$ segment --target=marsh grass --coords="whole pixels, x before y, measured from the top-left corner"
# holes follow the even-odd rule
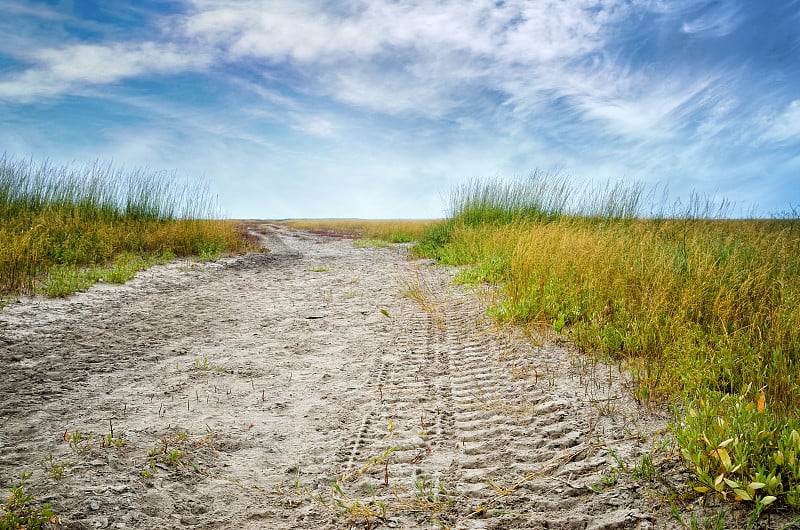
[[[212,220],[216,213],[215,203],[205,187],[179,183],[174,174],[160,172],[148,173],[140,170],[125,172],[106,164],[95,163],[84,167],[60,166],[14,159],[4,155],[0,159],[0,294],[5,295],[42,290],[54,296],[61,296],[86,287],[101,278],[114,282],[123,281],[138,269],[166,256],[198,256],[208,259],[227,251],[243,250],[244,245],[233,222]]]
[[[441,220],[376,220],[354,219],[300,219],[283,221],[282,224],[295,229],[334,234],[360,239],[385,241],[391,243],[405,243],[419,240],[430,228],[441,223]]]
[[[489,311],[497,318],[554,328],[588,352],[616,358],[627,366],[633,378],[632,392],[640,402],[718,402],[721,396],[737,396],[749,387],[763,391],[767,407],[755,422],[740,428],[774,433],[774,440],[785,439],[797,426],[796,411],[800,405],[800,220],[790,215],[769,219],[727,219],[730,204],[694,194],[687,201],[651,207],[649,217],[642,216],[648,196],[639,186],[598,185],[581,192],[562,177],[536,173],[529,179],[505,184],[498,181],[474,182],[454,191],[448,219],[422,237],[414,252],[451,264],[474,266],[460,273],[457,280],[468,283],[488,282],[498,284],[502,295]],[[795,492],[800,479],[793,478],[774,495],[796,507]],[[696,422],[680,422],[682,442],[705,435]],[[735,407],[715,409],[719,421],[737,424]],[[702,468],[692,461],[696,470],[717,468],[719,463],[706,450]],[[753,462],[772,455],[748,453],[746,458]]]

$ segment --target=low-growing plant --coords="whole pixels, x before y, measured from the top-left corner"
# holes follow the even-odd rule
[[[634,467],[632,474],[633,478],[648,481],[652,480],[656,474],[656,469],[652,459],[652,455],[649,453],[645,453]]]
[[[126,442],[124,438],[120,436],[116,436],[112,433],[108,433],[101,437],[101,447],[106,448],[113,448],[118,449],[124,446]]]
[[[77,430],[71,433],[67,432],[64,433],[64,438],[68,443],[69,447],[78,454],[85,454],[89,449],[88,442],[92,440],[92,435],[84,433],[81,431]]]
[[[32,495],[25,491],[27,481],[33,476],[31,472],[22,473],[19,483],[10,489],[7,499],[3,506],[3,513],[0,519],[0,530],[17,530],[21,529],[36,530],[52,528],[59,524],[59,520],[52,509],[49,503],[37,506]]]
[[[63,477],[64,473],[68,467],[72,466],[74,464],[69,461],[65,461],[57,462],[51,452],[48,455],[40,460],[39,464],[45,472],[50,474],[56,481],[60,481]]]
[[[164,436],[159,444],[152,448],[147,455],[146,467],[140,473],[143,478],[148,479],[157,474],[159,467],[163,469],[179,469],[187,467],[191,468],[194,472],[203,473],[187,452],[191,448],[195,448],[199,446],[213,447],[212,439],[213,433],[207,426],[208,433],[206,437],[198,440],[189,440],[188,432],[180,429],[169,436]]]
[[[711,392],[688,403],[680,421],[672,427],[684,458],[694,470],[698,483],[694,488],[698,493],[719,495],[724,498],[752,504],[757,513],[779,499],[794,509],[800,509],[800,436],[797,422],[774,416],[767,408],[765,393],[747,389],[738,396]]]

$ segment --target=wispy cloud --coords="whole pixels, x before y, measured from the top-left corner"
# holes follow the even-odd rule
[[[296,182],[279,184],[287,192],[310,186],[332,196],[340,186],[366,187],[377,174],[390,184],[420,174],[429,188],[464,177],[524,174],[538,166],[558,166],[593,177],[620,176],[677,182],[686,187],[721,185],[730,190],[747,189],[746,176],[760,167],[789,169],[790,151],[800,145],[800,104],[796,87],[800,80],[796,26],[800,4],[713,2],[705,0],[445,0],[437,2],[380,0],[207,0],[129,5],[90,19],[80,18],[68,2],[49,5],[0,0],[0,10],[10,15],[0,25],[7,36],[0,45],[0,109],[34,108],[41,101],[55,109],[75,96],[86,108],[113,107],[121,118],[92,136],[112,154],[230,174],[216,145],[242,160],[235,169],[244,173],[265,165],[264,179],[294,178]],[[23,134],[1,136],[16,145],[25,145]],[[46,136],[30,135],[45,146]],[[254,177],[240,177],[253,187]]]
[[[144,42],[127,44],[117,43],[106,45],[80,44],[59,48],[47,48],[31,51],[25,58],[34,65],[18,74],[11,74],[0,82],[0,98],[14,98],[24,101],[76,91],[88,86],[114,83],[121,80],[155,74],[173,74],[206,67],[211,61],[211,57],[203,54],[190,53],[172,44]]]
[[[683,23],[681,29],[684,33],[703,36],[714,37],[724,37],[734,32],[744,19],[742,8],[738,2],[733,1],[731,2],[715,2],[710,4],[701,11],[698,15]]]

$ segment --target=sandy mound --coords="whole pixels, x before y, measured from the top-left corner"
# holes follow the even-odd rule
[[[663,528],[672,526],[655,474],[640,479],[642,456],[657,449],[665,418],[652,412],[640,413],[613,367],[592,363],[553,343],[540,345],[510,329],[499,328],[483,317],[483,305],[476,293],[451,287],[451,271],[424,261],[408,261],[406,248],[358,249],[350,241],[275,228],[264,239],[271,252],[225,259],[207,265],[179,262],[149,270],[124,286],[100,285],[64,300],[25,299],[0,312],[0,356],[4,368],[0,386],[0,486],[14,486],[23,470],[35,472],[28,487],[38,500],[51,502],[66,528],[344,528],[351,527],[426,528]],[[424,295],[424,308],[404,292]]]

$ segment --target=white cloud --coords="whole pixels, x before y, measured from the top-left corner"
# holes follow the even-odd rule
[[[89,85],[106,84],[143,75],[180,73],[189,70],[200,69],[211,63],[211,57],[206,54],[189,53],[175,45],[152,42],[143,43],[77,44],[59,48],[45,48],[29,52],[25,58],[34,65],[17,75],[12,74],[0,82],[0,97],[28,101],[45,96],[51,96]]]

